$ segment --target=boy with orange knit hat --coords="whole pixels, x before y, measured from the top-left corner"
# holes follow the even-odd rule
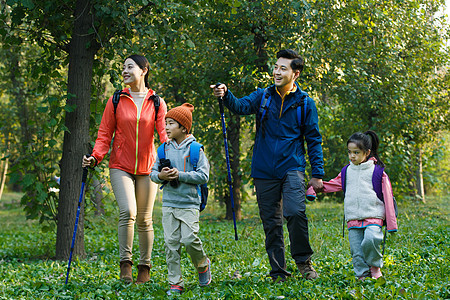
[[[151,180],[164,185],[162,203],[162,223],[164,232],[166,259],[168,270],[168,276],[170,287],[168,291],[168,295],[182,294],[184,286],[181,269],[180,250],[183,243],[199,275],[199,286],[209,285],[211,281],[211,262],[204,252],[201,241],[198,236],[199,228],[199,210],[201,200],[197,190],[197,185],[205,183],[209,180],[209,164],[203,150],[200,150],[198,163],[195,169],[190,161],[190,144],[196,140],[190,132],[192,125],[192,112],[195,106],[185,103],[168,111],[165,118],[166,122],[166,130],[169,140],[163,145],[165,156],[162,160],[158,155],[151,173]]]

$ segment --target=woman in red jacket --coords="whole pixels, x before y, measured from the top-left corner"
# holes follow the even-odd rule
[[[157,190],[157,185],[151,182],[149,175],[155,159],[154,132],[156,127],[161,143],[167,140],[165,129],[165,116],[167,109],[164,99],[159,99],[159,110],[155,104],[155,92],[149,88],[148,78],[149,64],[145,57],[137,55],[131,55],[124,62],[122,74],[124,83],[130,87],[123,90],[115,109],[111,96],[106,105],[98,132],[98,136],[91,157],[83,157],[83,166],[95,166],[100,163],[109,150],[114,135],[114,139],[109,162],[111,184],[119,207],[119,217],[118,232],[120,263],[120,278],[125,281],[132,282],[132,250],[134,231],[134,223],[136,222],[138,231],[140,256],[138,266],[138,274],[136,283],[143,283],[149,281],[150,262],[154,236],[152,222],[152,216],[153,206]]]

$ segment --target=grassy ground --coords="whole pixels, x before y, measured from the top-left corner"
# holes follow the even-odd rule
[[[303,280],[298,272],[292,259],[288,258],[288,269],[294,275],[284,284],[272,284],[267,275],[269,271],[264,245],[264,236],[254,203],[246,204],[243,209],[244,220],[238,223],[239,240],[235,242],[232,222],[218,219],[222,209],[211,204],[202,215],[200,236],[212,261],[213,282],[209,287],[203,288],[198,287],[196,274],[184,250],[182,260],[186,290],[180,299],[421,299],[450,299],[449,270],[450,247],[449,242],[449,197],[429,199],[428,204],[414,203],[399,203],[399,232],[394,236],[388,236],[384,261],[383,278],[359,282],[354,277],[347,237],[342,239],[342,204],[309,203],[307,209],[310,225],[310,237],[314,250],[314,264],[320,275],[319,279],[313,282]],[[117,219],[115,210],[109,217],[96,217],[89,215],[85,235],[87,259],[73,261],[68,285],[64,285],[67,266],[67,262],[54,261],[55,233],[42,233],[37,222],[26,220],[18,203],[18,194],[6,194],[0,203],[0,299],[145,299],[164,298],[167,286],[160,204],[155,205],[155,240],[151,273],[151,281],[143,285],[126,285],[118,279],[118,256],[116,227]],[[135,240],[135,260],[137,260],[137,241]]]

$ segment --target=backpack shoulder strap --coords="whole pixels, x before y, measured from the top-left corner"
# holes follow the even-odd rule
[[[269,106],[270,102],[271,99],[270,94],[268,91],[268,88],[265,88],[263,94],[261,101],[260,109],[261,121],[263,120],[265,116]]]
[[[112,101],[114,106],[114,114],[116,114],[117,107],[120,99],[120,96],[122,92],[121,90],[116,90],[113,95]]]
[[[380,200],[384,202],[382,191],[382,180],[384,169],[385,168],[381,166],[376,164],[373,166],[375,166],[372,178],[372,184],[377,196]]]
[[[344,193],[345,196],[346,186],[346,173],[347,169],[349,166],[349,164],[348,164],[342,168],[341,173],[341,183],[342,189]]]
[[[302,135],[303,135],[304,130],[305,126],[307,103],[307,99],[306,95],[303,95],[302,100],[301,98],[300,104],[297,108],[297,115],[298,123],[300,127]]]
[[[157,154],[159,159],[165,159],[165,147],[166,143],[165,142],[159,146],[157,150]]]
[[[203,145],[195,141],[190,144],[190,159],[191,163],[193,166],[194,170],[196,170],[199,159],[199,157],[200,149],[204,149]]]
[[[121,94],[122,95],[126,95],[129,96],[131,95],[127,93],[122,90],[116,90],[113,95],[113,99],[112,100],[114,107],[114,114],[116,114],[117,107],[119,103]]]
[[[160,99],[159,95],[155,94],[149,97],[153,100],[155,109],[155,122],[157,119],[158,113],[160,105]]]

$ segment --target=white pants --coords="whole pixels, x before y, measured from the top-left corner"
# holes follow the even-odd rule
[[[139,261],[139,265],[144,265],[151,266],[151,255],[154,237],[152,216],[154,203],[157,190],[157,185],[151,181],[149,175],[134,175],[118,169],[110,169],[111,183],[119,209],[119,216],[118,233],[120,261],[128,260],[132,262],[132,249],[134,234],[134,225],[136,222],[138,231],[140,256]]]
[[[182,244],[184,245],[188,254],[190,255],[192,263],[198,272],[204,272],[207,267],[207,257],[203,249],[201,240],[198,236],[199,228],[199,209],[184,209],[168,207],[162,207],[162,222],[164,233],[166,257],[166,261],[168,269],[168,276],[169,284],[183,286],[183,283],[181,267],[181,258],[180,253]]]

